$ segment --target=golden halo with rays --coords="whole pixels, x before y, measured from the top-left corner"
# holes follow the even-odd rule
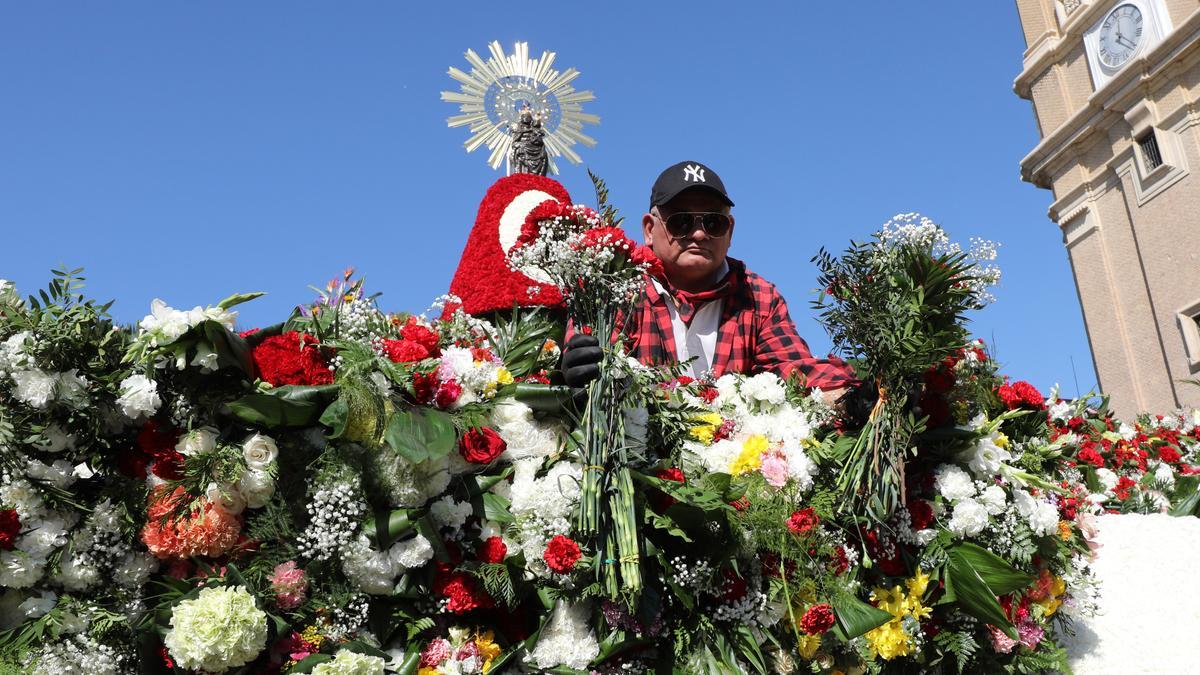
[[[448,117],[448,127],[467,126],[472,136],[463,144],[469,153],[485,145],[490,151],[488,163],[494,170],[507,159],[512,142],[510,127],[518,120],[521,107],[526,104],[542,116],[551,173],[559,173],[553,158],[564,157],[576,165],[582,161],[573,147],[577,142],[592,148],[597,141],[582,132],[585,124],[599,124],[600,117],[583,112],[583,104],[596,99],[592,91],[577,91],[571,83],[581,74],[573,67],[561,72],[551,68],[556,56],[554,52],[543,51],[539,59],[529,59],[528,43],[516,42],[512,55],[506,54],[497,40],[488,45],[491,57],[485,61],[471,49],[464,54],[471,67],[470,74],[452,66],[447,73],[460,84],[460,91],[442,91],[441,100],[459,105],[460,114]]]

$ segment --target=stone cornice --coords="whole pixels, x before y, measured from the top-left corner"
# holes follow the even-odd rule
[[[1142,97],[1149,82],[1186,55],[1200,47],[1200,10],[1196,10],[1153,48],[1130,64],[1090,97],[1086,105],[1043,139],[1020,163],[1022,179],[1044,188],[1050,188],[1050,181],[1046,170],[1068,147],[1081,142],[1097,130],[1107,128],[1122,118],[1129,99]],[[1087,9],[1079,9],[1075,15],[1083,14]]]

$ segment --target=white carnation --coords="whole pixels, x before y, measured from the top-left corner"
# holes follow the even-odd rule
[[[278,448],[276,442],[270,437],[256,433],[248,438],[243,444],[243,456],[248,467],[257,470],[266,470],[275,462],[278,455]]]
[[[382,657],[358,653],[345,648],[337,652],[333,660],[320,663],[311,670],[312,675],[384,675],[386,663]]]
[[[769,372],[762,372],[746,379],[741,383],[740,392],[747,400],[769,405],[776,406],[783,404],[786,398],[786,391],[779,377]]]
[[[955,505],[948,526],[951,531],[959,536],[973,536],[979,534],[988,525],[988,513],[986,508],[972,498],[964,498]]]
[[[29,459],[26,464],[25,473],[31,478],[49,483],[58,488],[67,488],[76,481],[73,465],[65,460],[56,460],[51,465],[37,460]]]
[[[533,651],[526,657],[526,661],[534,663],[539,669],[546,670],[562,666],[578,670],[586,670],[589,662],[599,654],[599,645],[589,626],[590,609],[588,603],[584,602],[571,605],[559,600]]]
[[[938,468],[936,474],[935,485],[938,491],[946,498],[952,501],[974,497],[976,493],[976,489],[973,480],[967,472],[955,465],[945,464]]]
[[[1058,510],[1052,503],[1045,501],[1038,501],[1028,516],[1030,528],[1037,534],[1044,537],[1057,531],[1059,520],[1059,515]]]
[[[113,567],[113,581],[126,588],[135,589],[142,587],[148,581],[151,574],[157,567],[157,562],[155,558],[143,553],[131,552],[126,554],[118,564]]]
[[[365,534],[360,534],[358,538],[344,547],[342,553],[343,570],[347,577],[364,592],[373,595],[389,595],[394,589],[394,579],[396,575],[396,567],[388,553],[374,549]]]
[[[1110,492],[1119,484],[1119,476],[1114,472],[1106,468],[1097,468],[1095,472],[1097,479],[1103,487],[1105,492]]]
[[[430,508],[430,517],[439,528],[448,527],[456,530],[461,528],[472,513],[472,505],[468,502],[457,502],[453,498],[446,496],[432,504]]]
[[[1007,505],[1006,495],[1003,489],[997,485],[990,485],[981,491],[978,498],[978,502],[984,505],[989,515],[998,515],[1004,512]]]
[[[135,420],[143,416],[155,414],[162,403],[157,388],[157,383],[141,374],[133,374],[123,380],[120,385],[120,396],[116,402],[126,417]]]
[[[74,449],[76,438],[73,434],[66,433],[61,426],[56,423],[52,423],[43,430],[41,434],[41,442],[35,442],[34,447],[44,452],[57,453],[67,449]]]
[[[796,481],[797,488],[801,491],[806,491],[813,486],[813,479],[817,472],[817,466],[799,447],[791,446],[784,446],[783,451],[787,460],[789,476]]]
[[[40,579],[47,563],[46,559],[33,556],[22,550],[16,549],[11,551],[0,551],[0,587],[17,588],[28,588],[32,586]]]
[[[254,598],[244,587],[209,587],[202,589],[196,598],[180,601],[172,610],[171,627],[164,639],[164,643],[179,668],[209,672],[221,672],[242,666],[254,660],[265,647],[269,634],[266,613],[257,608]]]
[[[175,449],[182,454],[189,457],[198,456],[210,453],[215,450],[218,434],[216,429],[207,426],[192,430],[183,436],[177,444]]]
[[[540,422],[534,419],[533,412],[529,406],[513,399],[505,399],[493,408],[492,420],[497,432],[506,443],[506,448],[501,457],[505,460],[511,462],[527,458],[542,458],[552,455],[559,450],[561,442],[561,429],[557,424]]]
[[[31,357],[25,350],[27,342],[33,337],[29,331],[21,331],[0,342],[0,374],[13,370],[29,367],[32,363]]]
[[[434,552],[430,541],[418,533],[415,537],[393,544],[388,553],[390,559],[398,567],[404,569],[412,569],[422,567],[432,559]]]
[[[68,555],[61,560],[58,572],[52,578],[65,589],[69,591],[83,591],[97,583],[100,578],[100,573],[96,566],[80,556]]]
[[[45,409],[56,396],[58,379],[56,375],[47,373],[36,369],[29,369],[11,372],[11,377],[16,385],[13,394],[19,400],[34,408]]]

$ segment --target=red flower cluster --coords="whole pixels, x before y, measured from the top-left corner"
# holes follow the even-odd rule
[[[334,378],[314,336],[293,331],[289,331],[280,335],[268,337],[252,349],[252,358],[259,372],[261,379],[275,386],[294,385],[318,385],[331,384]]]
[[[21,524],[18,512],[14,509],[5,509],[0,511],[0,550],[12,550],[15,546],[15,540],[20,532]]]
[[[502,538],[498,536],[492,536],[485,540],[481,545],[477,553],[477,557],[481,562],[494,564],[503,562],[507,554],[507,547]]]
[[[465,613],[475,609],[492,607],[494,603],[489,595],[484,590],[480,588],[474,577],[464,572],[454,571],[448,571],[449,565],[440,562],[433,584],[433,589],[436,594],[449,600],[446,607],[449,611],[459,614]]]
[[[440,356],[439,336],[434,330],[419,323],[415,317],[409,317],[400,328],[401,339],[389,339],[381,341],[385,353],[391,361],[399,363],[409,363]]]
[[[651,495],[652,503],[654,510],[661,513],[677,503],[676,499],[665,493],[660,490],[655,490]],[[685,477],[681,469],[677,467],[672,467],[664,469],[656,470],[655,477],[662,480],[680,483],[685,483]]]
[[[459,441],[459,452],[465,460],[474,464],[489,464],[497,459],[506,450],[506,442],[491,428],[483,427],[469,429]]]
[[[788,529],[795,534],[800,535],[808,532],[817,526],[821,521],[819,517],[815,512],[813,508],[807,508],[802,510],[794,512],[788,519],[786,524]]]
[[[582,555],[579,545],[571,539],[563,535],[557,535],[548,542],[543,554],[543,558],[552,571],[562,574],[570,573]]]
[[[818,635],[825,632],[834,625],[835,617],[832,606],[825,603],[820,603],[812,606],[805,612],[800,621],[800,627],[807,635]]]
[[[1026,409],[1041,410],[1045,408],[1044,397],[1033,385],[1025,381],[1019,381],[1014,383],[1001,385],[996,392],[1000,399],[1008,409],[1013,410],[1022,408]]]
[[[146,478],[148,468],[156,476],[165,480],[177,480],[182,478],[183,464],[184,457],[175,449],[178,439],[178,431],[169,427],[161,427],[152,420],[145,422],[136,439],[136,447],[131,449],[122,449],[118,455],[118,468],[123,474],[133,478]]]
[[[934,518],[933,510],[931,505],[927,500],[912,498],[907,501],[906,507],[910,517],[911,525],[911,529],[915,531],[927,529],[932,525]]]

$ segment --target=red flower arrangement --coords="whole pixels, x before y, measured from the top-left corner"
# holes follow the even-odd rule
[[[502,538],[498,536],[492,536],[483,542],[477,553],[477,557],[481,562],[495,564],[503,562],[507,554],[507,547]]]
[[[0,550],[12,550],[15,546],[15,539],[20,534],[21,524],[18,512],[14,509],[5,509],[0,511]]]
[[[483,427],[469,429],[459,441],[459,452],[465,460],[474,464],[489,464],[497,459],[506,449],[506,442],[491,428]]]
[[[170,492],[165,486],[159,486],[150,496],[147,520],[141,534],[142,541],[155,557],[184,559],[199,556],[217,557],[227,552],[237,543],[240,532],[240,522],[238,518],[223,511],[204,498],[185,507],[185,515],[179,518],[176,514],[178,508],[194,499],[181,486]]]
[[[275,386],[294,385],[317,385],[332,384],[334,377],[313,336],[292,331],[266,338],[252,350],[252,358],[259,372],[261,379]]]
[[[398,363],[408,363],[420,361],[429,358],[433,355],[427,346],[419,342],[406,339],[384,339],[382,344],[385,355],[392,361]]]
[[[808,609],[800,619],[800,627],[807,635],[818,635],[825,632],[834,625],[835,620],[835,616],[831,605],[824,603],[814,605]]]
[[[453,404],[459,397],[463,389],[454,379],[441,383],[434,397],[435,405],[440,408],[446,408]]]
[[[123,474],[133,478],[146,478],[148,468],[156,476],[165,480],[177,480],[182,478],[183,464],[183,457],[175,448],[178,441],[178,431],[170,427],[162,427],[152,420],[147,420],[138,434],[135,448],[123,448],[118,455],[118,468]]]
[[[475,315],[492,311],[510,309],[516,303],[522,306],[541,305],[558,306],[562,301],[561,294],[553,286],[537,282],[525,275],[510,269],[507,264],[505,243],[512,247],[512,242],[501,242],[501,220],[510,221],[513,216],[530,215],[547,196],[561,205],[571,203],[570,195],[562,185],[550,178],[528,174],[516,174],[500,178],[491,186],[481,202],[476,219],[450,286],[450,293],[460,298],[464,312]],[[528,223],[526,218],[520,221],[521,231],[512,234],[522,235]],[[539,289],[532,296],[527,292],[531,286]]]
[[[907,502],[906,507],[910,517],[911,525],[911,529],[915,531],[927,529],[932,525],[934,518],[933,510],[931,505],[928,501],[921,499],[914,499],[910,498]]]
[[[1013,410],[1022,408],[1026,409],[1041,410],[1045,408],[1044,397],[1033,385],[1025,381],[1019,381],[1014,383],[1001,385],[996,392],[1003,403],[1008,409]]]
[[[579,545],[573,540],[563,535],[557,535],[548,542],[543,554],[543,558],[552,571],[562,574],[570,573],[582,555]]]
[[[436,331],[418,322],[416,318],[410,316],[400,329],[401,336],[404,340],[416,343],[424,347],[430,355],[435,357],[440,355],[440,338]]]

